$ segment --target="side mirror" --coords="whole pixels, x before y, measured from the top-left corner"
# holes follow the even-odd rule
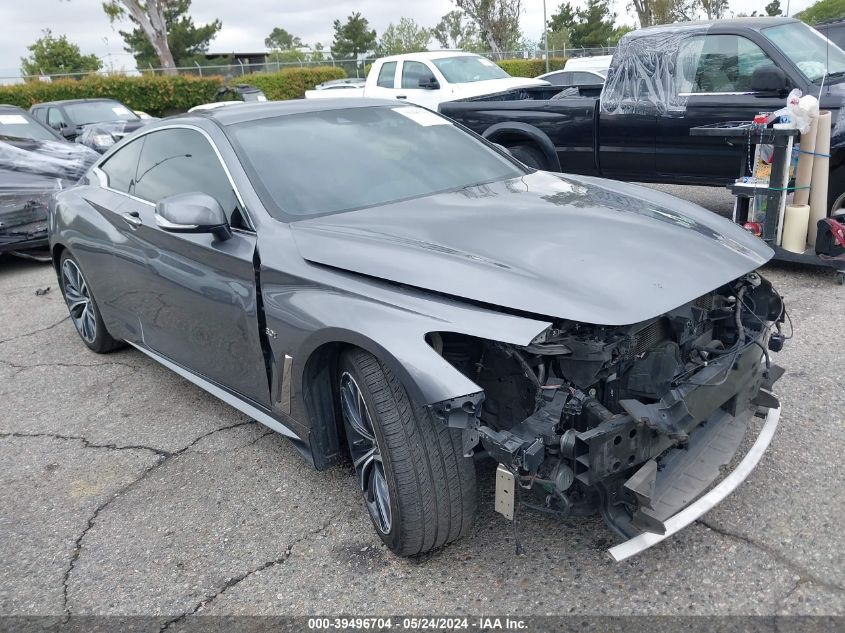
[[[418,85],[420,88],[427,89],[435,90],[440,88],[439,83],[434,76],[419,78]]]
[[[173,195],[162,199],[156,204],[156,223],[159,228],[166,231],[176,233],[211,233],[218,239],[222,241],[228,239],[233,235],[225,214],[219,202],[214,198],[207,194],[199,192],[186,193]]]
[[[764,93],[768,95],[775,94],[779,94],[788,90],[788,80],[786,75],[783,70],[773,65],[764,65],[756,68],[753,72],[751,80],[751,91],[757,93]]]
[[[69,139],[74,139],[77,135],[77,130],[75,126],[70,126],[66,124],[59,124],[58,131],[64,138]]]

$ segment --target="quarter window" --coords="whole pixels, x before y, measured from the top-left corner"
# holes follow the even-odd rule
[[[135,179],[134,195],[154,203],[166,197],[186,192],[204,192],[217,199],[230,219],[237,208],[237,199],[219,159],[206,138],[198,131],[187,129],[168,129],[146,134]]]
[[[109,188],[125,193],[134,194],[135,177],[141,150],[144,143],[143,137],[129,143],[118,150],[104,163],[100,166],[100,170],[106,174]]]
[[[394,88],[394,80],[397,62],[386,62],[382,64],[377,81],[377,86],[384,88]]]
[[[47,121],[50,126],[58,129],[65,121],[65,120],[60,111],[56,108],[50,108],[48,112],[48,117]]]

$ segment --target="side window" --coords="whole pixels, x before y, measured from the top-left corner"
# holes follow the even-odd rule
[[[592,85],[601,84],[602,80],[598,76],[588,72],[577,72],[573,74],[575,75],[574,80],[575,85]]]
[[[109,188],[126,193],[134,194],[134,188],[137,168],[141,149],[144,143],[145,136],[129,143],[117,151],[104,163],[100,166],[100,170],[106,174]]]
[[[432,71],[423,63],[412,61],[404,61],[402,69],[402,78],[401,87],[404,89],[419,89],[419,80],[433,75]]]
[[[548,81],[553,85],[558,86],[567,86],[571,85],[571,73],[567,71],[563,71],[551,74],[545,78]]]
[[[394,62],[386,62],[382,64],[377,81],[377,86],[384,88],[394,88],[395,85],[394,80],[397,62],[393,61]]]
[[[230,219],[237,208],[237,200],[228,178],[216,154],[206,138],[196,130],[184,129],[168,129],[146,134],[135,179],[134,195],[155,203],[161,199],[175,194],[191,192],[204,192],[217,199]]]
[[[679,93],[714,93],[747,92],[751,91],[751,80],[754,70],[760,66],[773,63],[766,53],[756,44],[744,37],[733,35],[708,35],[701,37],[692,38],[681,46],[678,57],[678,63],[681,72],[675,74]]]
[[[59,128],[65,121],[59,109],[55,108],[51,108],[48,110],[47,121],[48,125],[55,128]]]
[[[37,108],[32,111],[33,116],[42,123],[46,123],[46,108]]]

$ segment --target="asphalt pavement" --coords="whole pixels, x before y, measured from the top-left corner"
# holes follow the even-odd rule
[[[479,463],[479,516],[468,538],[414,560],[398,558],[385,549],[372,529],[348,465],[325,472],[314,472],[285,440],[132,349],[101,356],[89,352],[76,336],[50,265],[3,257],[0,266],[0,615],[149,615],[162,625],[189,623],[192,615],[437,614],[741,614],[764,615],[845,614],[845,558],[843,474],[845,292],[831,271],[769,264],[763,271],[785,296],[796,332],[776,361],[788,370],[777,389],[783,405],[780,427],[759,466],[737,491],[701,521],[630,561],[611,563],[605,549],[619,541],[598,518],[559,520],[521,511],[516,528],[493,510],[494,468]],[[661,187],[725,214],[731,199],[718,189]],[[515,553],[515,533],[524,551]]]

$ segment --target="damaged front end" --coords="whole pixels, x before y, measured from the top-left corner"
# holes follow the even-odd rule
[[[780,329],[786,315],[783,302],[770,283],[754,272],[658,317],[631,326],[603,326],[565,321],[557,322],[524,347],[442,332],[429,334],[429,345],[482,388],[484,392],[434,406],[434,411],[453,427],[463,428],[467,453],[479,443],[498,464],[496,509],[512,519],[517,491],[524,506],[562,517],[600,512],[610,527],[627,539],[649,534],[642,542],[630,541],[625,552],[612,552],[617,561],[630,556],[686,525],[730,492],[710,491],[700,508],[690,506],[718,477],[736,453],[752,415],[770,413],[765,435],[770,439],[780,406],[769,390],[784,371],[770,362],[769,351],[780,351],[785,339]],[[755,445],[757,459],[766,447]],[[677,517],[685,507],[684,523]]]

